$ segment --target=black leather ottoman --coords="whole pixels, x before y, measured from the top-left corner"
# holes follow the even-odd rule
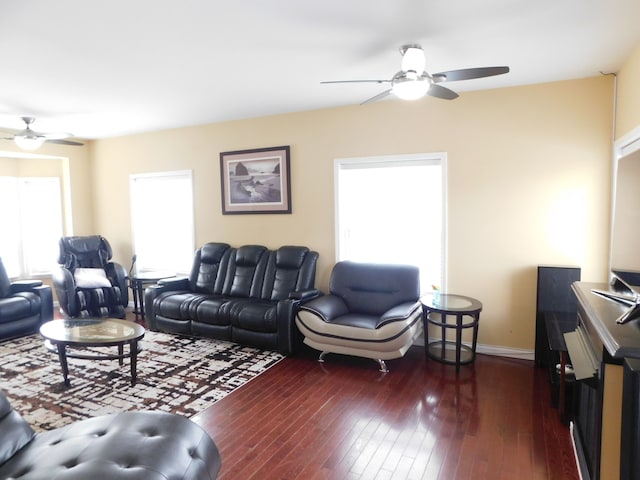
[[[191,479],[196,480],[215,479],[221,466],[221,460],[217,447],[207,433],[187,418],[163,412],[125,412],[83,420],[61,428],[36,434],[20,415],[13,408],[0,390],[0,479],[41,480],[129,479],[134,480],[175,479]]]

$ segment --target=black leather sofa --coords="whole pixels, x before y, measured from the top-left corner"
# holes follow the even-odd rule
[[[214,442],[205,431],[187,418],[164,412],[141,411],[137,412],[124,412],[82,420],[60,428],[36,434],[28,424],[11,406],[8,400],[0,389],[0,479],[42,480],[46,479],[65,480],[107,479],[146,480],[210,480],[216,478],[221,466],[220,454]]]
[[[0,258],[0,340],[24,335],[37,332],[41,324],[53,318],[53,301],[51,287],[44,285],[38,280],[26,280],[11,282],[6,272],[4,265]]]
[[[295,312],[301,303],[320,294],[314,287],[318,253],[301,246],[283,246],[273,251],[258,245],[248,245],[235,248],[225,243],[206,243],[197,250],[189,277],[163,280],[145,290],[145,312],[149,329],[196,336],[208,337],[276,350],[286,355],[293,353],[301,340],[294,323]]]

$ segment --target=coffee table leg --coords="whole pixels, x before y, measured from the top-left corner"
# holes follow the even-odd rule
[[[66,345],[63,343],[58,343],[57,348],[59,359],[61,366],[63,374],[65,386],[70,387],[70,382],[68,378],[68,366],[66,354]]]
[[[131,372],[131,386],[135,386],[137,378],[137,363],[138,343],[135,339],[134,341],[130,342],[129,346],[130,350]]]
[[[124,363],[124,347],[123,343],[119,343],[118,346],[118,351],[119,359],[118,357],[119,364],[121,367]]]

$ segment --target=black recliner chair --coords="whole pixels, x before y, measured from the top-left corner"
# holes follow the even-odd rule
[[[62,268],[53,273],[53,281],[61,311],[65,316],[73,318],[106,317],[125,318],[125,308],[128,303],[128,278],[126,270],[121,264],[111,261],[112,251],[110,244],[104,237],[97,235],[92,236],[80,236],[62,237],[59,242],[60,251],[58,261]]]
[[[12,282],[7,274],[3,263],[0,258],[0,339],[15,337],[37,332],[41,324],[53,319],[53,303],[51,287],[44,285],[40,280],[23,280]]]

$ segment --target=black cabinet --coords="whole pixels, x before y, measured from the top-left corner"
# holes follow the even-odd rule
[[[578,453],[578,462],[581,478],[593,480],[640,480],[640,399],[640,324],[637,319],[620,326],[616,321],[629,307],[598,294],[593,291],[612,291],[609,284],[577,282],[572,287],[578,299],[578,326],[575,333],[568,335],[569,354],[576,369],[576,401],[571,431],[575,448]],[[579,337],[580,342],[572,342]]]
[[[572,411],[573,376],[566,375],[567,351],[563,334],[575,330],[577,322],[577,300],[571,289],[572,283],[580,280],[581,271],[579,267],[569,266],[538,266],[537,281],[536,326],[535,361],[536,366],[547,369],[551,386],[551,401],[554,407],[558,407],[561,417],[565,422],[570,420]]]
[[[549,341],[545,321],[545,313],[550,312],[577,314],[577,301],[571,289],[572,283],[580,280],[581,268],[572,266],[542,266],[538,266],[537,281],[536,326],[535,355],[535,362],[538,367],[549,367]]]
[[[622,428],[621,457],[621,480],[636,480],[640,479],[640,457],[637,452],[640,452],[640,359],[631,358],[627,358],[624,365],[623,384]]]

